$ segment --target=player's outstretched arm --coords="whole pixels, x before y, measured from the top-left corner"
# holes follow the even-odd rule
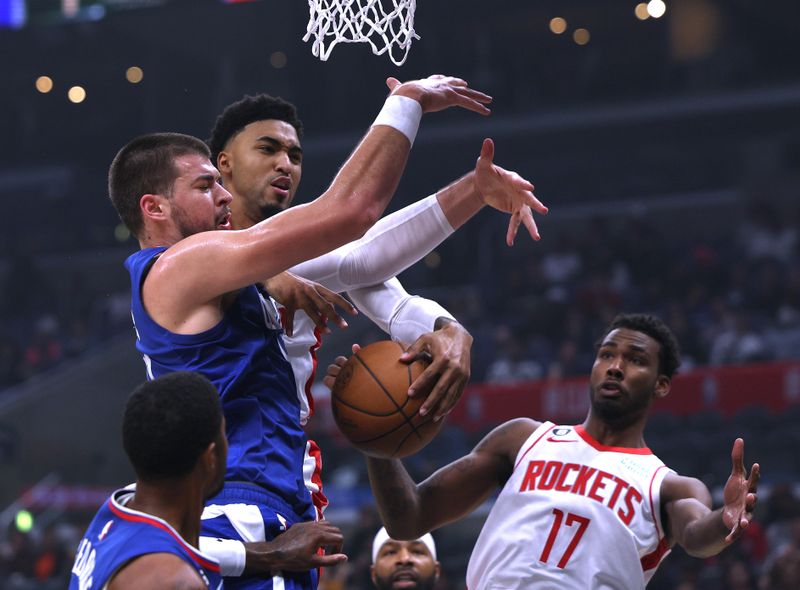
[[[548,210],[530,192],[532,185],[518,175],[493,164],[493,142],[486,140],[474,170],[438,191],[435,195],[422,199],[381,219],[361,238],[324,255],[297,265],[291,269],[293,273],[322,284],[329,289],[339,292],[378,285],[392,278],[420,260],[487,205],[512,214],[510,229],[515,233],[519,223],[529,218],[531,208],[544,215]],[[538,239],[538,231],[530,218],[533,237]]]
[[[488,115],[485,104],[491,101],[489,96],[470,88],[463,79],[443,76],[433,76],[401,84],[392,77],[387,82],[392,93],[387,101],[389,116],[380,116],[342,167],[325,193],[309,204],[297,206],[244,230],[200,233],[183,240],[163,254],[155,264],[148,280],[163,273],[164,290],[151,299],[166,299],[164,305],[172,312],[204,304],[224,294],[275,275],[302,261],[313,258],[360,237],[379,219],[394,193],[405,165],[419,114],[457,107]],[[409,106],[417,111],[417,118],[405,113]],[[401,101],[403,108],[393,109]]]
[[[491,432],[467,455],[440,469],[418,485],[413,481],[400,460],[387,460],[367,457],[368,472],[373,493],[382,519],[391,537],[398,539],[415,539],[425,533],[465,516],[476,508],[508,480],[513,470],[515,459],[520,446],[539,425],[530,419],[517,419],[499,426]]]
[[[154,553],[141,556],[130,562],[115,575],[107,586],[108,590],[208,590],[207,586],[200,577],[195,569],[178,556],[168,553]]]
[[[322,567],[332,567],[347,561],[347,556],[342,552],[343,536],[339,528],[327,521],[297,523],[271,541],[254,543],[245,543],[246,555],[244,575],[262,574],[277,570],[288,571],[305,571]],[[330,552],[321,555],[317,552],[321,548]]]
[[[667,531],[671,542],[679,544],[691,555],[702,558],[717,554],[740,537],[751,521],[757,498],[757,488],[760,472],[759,463],[754,463],[748,477],[743,463],[744,442],[741,438],[735,440],[731,454],[733,467],[724,489],[724,506],[712,512],[710,493],[704,484],[696,479],[672,475],[668,475],[662,484],[662,498],[667,516]]]
[[[347,557],[342,551],[343,537],[339,528],[327,521],[297,523],[271,541],[249,542],[244,543],[236,540],[224,540],[208,537],[200,537],[200,547],[203,552],[216,558],[220,564],[223,577],[238,577],[244,575],[264,575],[276,570],[289,571],[305,571],[321,567],[332,567],[347,561]],[[323,554],[318,554],[321,548],[327,551]]]

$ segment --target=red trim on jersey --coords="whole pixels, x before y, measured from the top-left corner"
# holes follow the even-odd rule
[[[657,567],[666,554],[670,551],[670,547],[666,538],[662,538],[654,551],[644,556],[640,559],[643,571],[646,571]]]
[[[525,451],[520,457],[514,466],[514,470],[516,470],[517,466],[521,463],[525,456],[543,437],[554,429],[557,425],[554,424],[549,428],[536,439]]]
[[[312,368],[308,380],[306,381],[304,389],[306,394],[309,408],[309,418],[314,414],[314,401],[312,393],[312,386],[314,382],[318,364],[316,352],[320,347],[322,343],[322,334],[320,328],[315,327],[314,334],[316,341],[308,350],[312,360]],[[325,505],[327,505],[327,498],[325,501]]]
[[[666,465],[662,465],[655,470],[651,479],[649,486],[649,498],[651,511],[659,538],[663,537],[665,533],[662,531],[662,527],[660,525],[660,513],[656,513],[655,507],[653,499],[653,484],[658,473],[662,469],[667,469]]]
[[[639,448],[607,446],[602,444],[597,441],[590,435],[586,432],[582,425],[577,425],[573,427],[575,431],[586,442],[595,449],[602,452],[613,452],[640,455],[653,455],[652,451],[647,447]]]
[[[325,507],[330,503],[323,491],[323,486],[321,478],[322,463],[321,454],[321,450],[314,440],[307,440],[307,454],[315,460],[315,467],[311,477],[311,482],[318,487],[318,491],[311,491],[312,502],[317,512],[317,520],[322,520]]]
[[[197,550],[190,545],[171,528],[160,521],[154,518],[143,515],[136,515],[127,513],[119,509],[114,503],[112,499],[109,499],[108,504],[111,511],[118,517],[124,520],[132,522],[139,522],[153,526],[167,533],[180,544],[194,561],[204,568],[216,573],[220,573],[220,565],[209,561],[197,554]]]

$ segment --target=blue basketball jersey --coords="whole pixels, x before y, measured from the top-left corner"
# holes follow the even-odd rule
[[[222,580],[219,563],[213,558],[202,553],[182,538],[175,529],[164,520],[145,513],[126,508],[125,504],[134,494],[133,490],[123,489],[115,492],[97,512],[78,548],[70,579],[69,590],[101,590],[118,571],[122,567],[135,558],[154,553],[169,553],[177,556],[194,568],[207,587],[212,590],[222,590]]]
[[[285,352],[279,315],[273,302],[254,285],[242,289],[233,303],[225,310],[223,319],[214,327],[200,334],[190,335],[175,334],[158,325],[145,310],[141,298],[141,288],[147,273],[155,260],[166,248],[161,247],[142,250],[130,256],[125,263],[132,279],[132,313],[137,339],[137,348],[143,355],[149,380],[174,371],[195,371],[204,375],[218,388],[226,421],[226,430],[229,446],[226,480],[255,483],[275,498],[273,505],[280,510],[290,510],[302,517],[313,514],[310,494],[304,483],[303,466],[306,437],[300,423],[300,408],[293,372]]]

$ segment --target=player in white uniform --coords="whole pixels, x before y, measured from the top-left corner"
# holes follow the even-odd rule
[[[475,169],[440,191],[380,220],[363,238],[310,261],[304,262],[265,282],[267,290],[276,299],[282,312],[287,356],[294,373],[303,425],[314,411],[311,393],[316,367],[316,351],[321,344],[328,318],[344,327],[331,302],[350,311],[351,305],[335,293],[347,292],[359,309],[395,340],[410,345],[404,359],[412,360],[424,350],[434,360],[412,387],[420,391],[431,390],[422,409],[440,417],[447,413],[459,398],[469,378],[472,336],[437,302],[408,294],[395,276],[426,255],[486,205],[512,214],[506,241],[512,245],[519,225],[524,225],[536,240],[539,236],[529,206],[519,207],[520,193],[528,193],[534,187],[514,173],[493,164],[494,145],[486,141]],[[244,229],[291,206],[302,175],[301,125],[293,105],[279,98],[259,94],[233,103],[219,116],[208,142],[224,184],[234,197],[230,204],[233,228]],[[273,551],[270,543],[226,541],[200,539],[204,549],[218,557],[227,576],[259,573],[263,562],[275,569],[275,561],[264,558]],[[320,450],[314,441],[307,441],[304,475],[320,518],[327,501],[322,491]],[[313,523],[302,523],[312,541],[299,548],[313,556],[317,546]],[[532,205],[539,214],[548,210],[535,198]]]
[[[590,413],[580,426],[562,426],[521,418],[504,423],[486,436],[470,454],[442,468],[418,485],[411,479],[400,461],[367,458],[372,488],[385,526],[393,538],[410,539],[464,516],[501,488],[500,494],[484,526],[469,563],[466,585],[472,590],[643,588],[671,547],[679,543],[691,556],[704,557],[717,554],[739,537],[752,519],[759,473],[758,463],[753,465],[748,478],[743,465],[744,442],[739,438],[733,443],[731,474],[724,488],[724,506],[712,511],[710,492],[701,481],[670,471],[647,447],[643,435],[651,403],[669,393],[671,378],[679,365],[678,346],[668,328],[653,315],[618,315],[602,338],[590,376]],[[330,385],[339,368],[334,364],[325,379]]]
[[[475,546],[468,569],[469,588],[528,588],[545,581],[554,587],[597,588],[642,588],[669,549],[659,513],[662,481],[670,471],[648,448],[630,448],[601,445],[581,426],[559,426],[546,421],[538,427],[521,446],[514,469],[499,496]]]
[[[423,414],[432,409],[439,418],[451,410],[469,378],[469,353],[471,338],[446,310],[434,302],[409,295],[394,277],[423,257],[486,205],[512,214],[506,241],[510,246],[521,223],[536,240],[540,237],[529,206],[519,207],[519,194],[532,190],[533,186],[522,178],[493,164],[494,145],[486,140],[475,170],[434,194],[379,221],[363,238],[318,258],[301,264],[265,282],[268,291],[289,313],[284,319],[287,348],[297,379],[304,423],[313,408],[307,392],[313,378],[313,352],[318,346],[328,318],[346,327],[329,300],[352,312],[350,304],[335,293],[347,292],[359,308],[396,340],[412,345],[406,358],[411,361],[423,348],[432,354],[433,362],[412,387],[420,391],[434,386],[422,408]],[[217,119],[208,142],[224,184],[234,198],[230,205],[233,228],[245,229],[291,207],[302,177],[303,157],[301,142],[303,127],[292,104],[280,98],[263,94],[244,98],[228,106]],[[291,274],[322,284],[322,288],[302,280],[299,287],[307,292],[298,294],[298,283]],[[546,214],[547,208],[534,198],[530,201],[537,212]],[[441,326],[449,325],[434,336],[437,319]],[[297,321],[290,317],[295,308],[299,310]]]

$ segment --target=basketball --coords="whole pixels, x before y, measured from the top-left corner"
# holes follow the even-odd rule
[[[383,458],[400,458],[417,452],[435,436],[444,421],[434,422],[431,414],[421,417],[418,412],[424,400],[424,396],[409,398],[407,392],[410,385],[424,370],[428,363],[418,360],[410,364],[401,363],[398,359],[404,350],[400,344],[390,341],[380,341],[365,347],[351,357],[341,369],[332,388],[332,410],[337,425],[346,438],[356,447],[367,455]]]

